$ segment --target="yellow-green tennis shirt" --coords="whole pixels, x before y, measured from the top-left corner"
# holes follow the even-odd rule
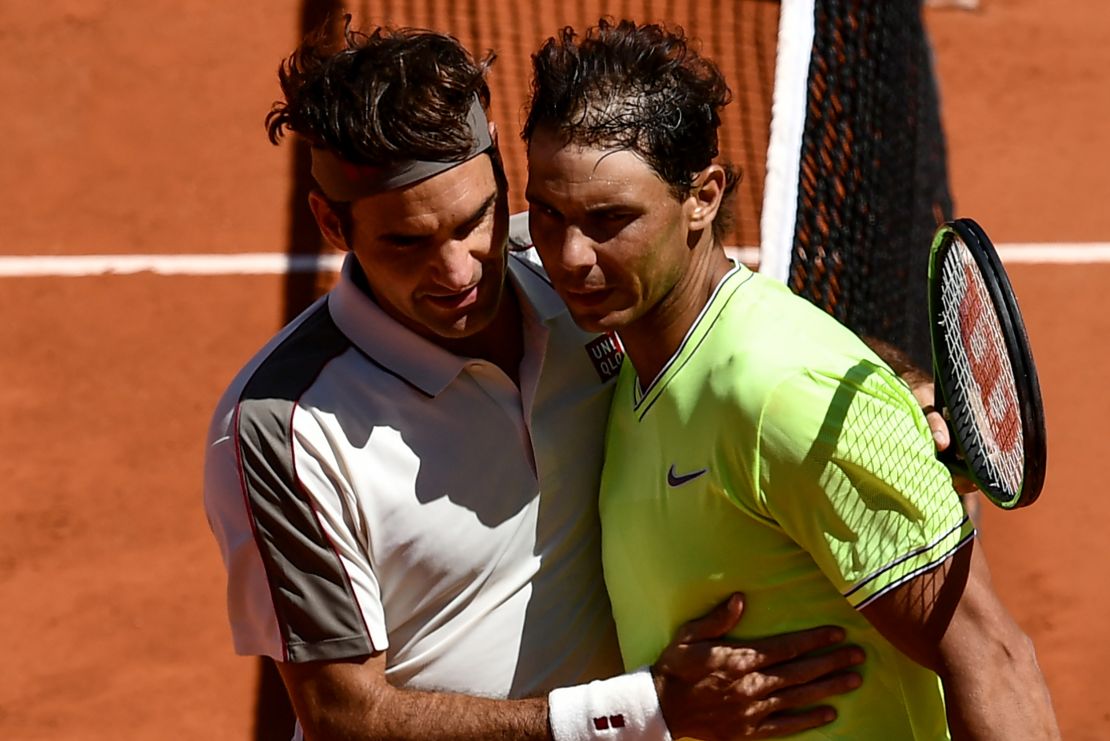
[[[652,664],[683,622],[703,614],[735,590],[745,592],[748,602],[735,637],[758,637],[829,624],[840,625],[867,653],[862,688],[832,701],[840,715],[833,724],[801,735],[803,739],[948,739],[942,687],[937,676],[900,654],[857,610],[914,576],[940,564],[975,534],[944,466],[936,460],[928,426],[909,389],[850,331],[779,283],[738,265],[721,283],[677,352],[650,387],[642,391],[629,361],[622,367],[609,424],[601,497],[604,566],[626,668]]]

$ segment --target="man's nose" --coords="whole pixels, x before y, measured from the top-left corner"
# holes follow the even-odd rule
[[[560,263],[564,270],[575,272],[590,269],[596,262],[596,246],[593,240],[577,227],[571,224],[564,231],[560,253]]]
[[[463,239],[455,239],[449,240],[442,244],[437,254],[435,276],[438,283],[444,287],[453,290],[463,290],[472,284],[477,261],[474,254],[477,247],[474,236]]]

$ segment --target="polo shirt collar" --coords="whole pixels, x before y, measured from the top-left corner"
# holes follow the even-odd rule
[[[555,319],[569,314],[568,310],[551,285],[550,281],[539,264],[528,257],[533,253],[509,252],[509,277],[518,290],[518,294],[533,312],[538,320],[545,325]]]
[[[456,355],[403,326],[385,312],[355,284],[352,274],[357,259],[349,252],[343,263],[338,282],[328,295],[328,309],[338,328],[360,351],[377,364],[433,398],[443,391],[464,369],[472,359]],[[509,254],[509,279],[518,290],[518,295],[529,311],[545,325],[567,310],[562,303],[538,270],[525,264],[524,260]]]

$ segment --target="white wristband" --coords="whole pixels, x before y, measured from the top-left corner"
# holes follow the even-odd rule
[[[549,721],[555,741],[672,741],[662,715],[652,677],[648,668],[644,667],[631,673],[572,687],[556,689],[549,694]]]

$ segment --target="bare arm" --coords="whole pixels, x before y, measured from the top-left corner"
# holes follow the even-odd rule
[[[353,741],[357,739],[426,739],[430,741],[509,739],[544,741],[551,738],[548,729],[546,699],[495,700],[445,692],[424,692],[394,688],[385,679],[385,655],[380,654],[362,661],[328,661],[297,664],[280,662],[278,667],[308,741]]]
[[[1006,739],[1010,741],[1048,741],[1061,738],[1046,684],[1038,666],[1031,641],[1024,634],[993,591],[985,558],[974,539],[938,568],[916,578],[865,607],[862,613],[886,638],[910,658],[938,673],[943,682],[949,723],[954,739]]]
[[[846,670],[864,661],[858,647],[837,647],[845,635],[839,628],[826,627],[747,642],[730,642],[721,638],[738,623],[743,609],[742,597],[735,595],[704,618],[685,624],[652,670],[663,716],[676,738],[697,731],[705,741],[727,738],[763,739],[783,736],[828,723],[836,717],[832,708],[811,706],[860,686],[860,675]],[[497,700],[444,692],[423,692],[392,687],[386,680],[384,654],[362,660],[277,664],[308,741],[352,741],[360,739],[415,739],[440,740],[498,739],[551,740],[547,699]]]

